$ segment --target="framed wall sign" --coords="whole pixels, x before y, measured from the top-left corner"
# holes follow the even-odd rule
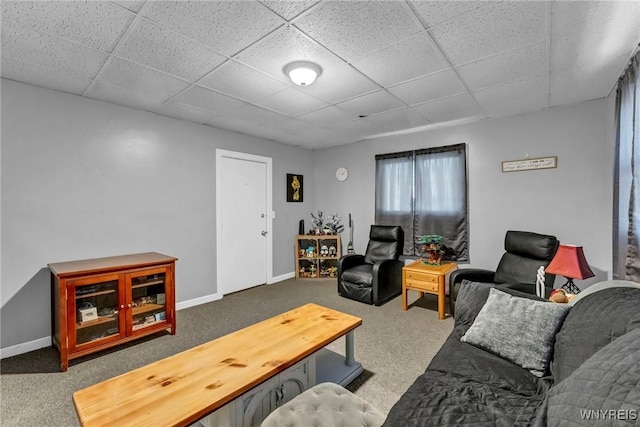
[[[287,180],[286,178],[287,186],[287,202],[303,202],[303,176],[295,174],[287,174]]]
[[[547,157],[535,158],[530,158],[518,160],[504,161],[502,163],[502,172],[514,172],[532,170],[555,168],[557,167],[557,156],[551,156]]]

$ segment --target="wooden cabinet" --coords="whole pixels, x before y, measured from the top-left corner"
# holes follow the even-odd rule
[[[297,235],[295,239],[295,258],[296,278],[333,278],[337,277],[337,268],[338,260],[341,255],[341,243],[339,235]]]
[[[176,258],[152,252],[148,253],[75,261],[48,264],[52,274],[52,342],[60,351],[62,372],[67,370],[69,360],[92,353],[166,329],[174,335],[176,330],[175,313],[175,264]]]

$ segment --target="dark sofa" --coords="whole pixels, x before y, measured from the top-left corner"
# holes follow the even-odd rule
[[[543,374],[534,375],[531,371],[498,355],[461,340],[477,318],[488,315],[478,316],[494,287],[512,296],[533,300],[544,301],[535,296],[491,284],[484,284],[464,281],[458,295],[454,329],[425,372],[418,377],[389,412],[384,426],[524,426],[593,425],[597,418],[599,425],[640,425],[640,409],[640,286],[632,282],[614,281],[594,285],[577,296],[552,335],[550,365]]]

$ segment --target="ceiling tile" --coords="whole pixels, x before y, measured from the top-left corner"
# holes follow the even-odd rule
[[[436,99],[465,93],[466,89],[454,71],[448,70],[419,78],[412,81],[388,88],[389,91],[407,104],[412,105]]]
[[[257,124],[252,124],[236,116],[230,115],[229,116],[223,115],[217,115],[208,119],[207,124],[217,128],[238,132],[254,136],[260,138],[264,130],[264,127]]]
[[[285,19],[290,20],[309,8],[319,1],[317,0],[298,0],[294,1],[276,0],[261,0],[261,2]]]
[[[602,36],[610,36],[631,30],[637,34],[640,29],[639,23],[640,13],[640,2],[636,1],[583,1],[573,2],[555,1],[551,3],[551,33],[553,37],[570,34],[577,35],[587,35],[591,33],[610,33]]]
[[[257,43],[241,53],[237,58],[240,61],[266,72],[283,81],[291,83],[283,71],[283,67],[290,62],[303,60],[315,62],[325,70],[342,63],[342,61],[326,49],[311,41],[297,30],[290,27],[285,27]]]
[[[282,24],[281,18],[259,3],[246,1],[211,1],[177,2],[154,1],[149,3],[142,12],[145,16],[186,36],[194,39],[228,56],[232,55],[247,47]]]
[[[343,122],[331,125],[330,129],[335,132],[349,136],[355,141],[367,139],[372,136],[385,132],[385,129],[380,126],[375,125],[362,119],[358,119],[353,121]]]
[[[364,115],[364,116],[398,108],[404,107],[404,104],[392,95],[385,91],[380,91],[365,95],[337,104],[338,107],[359,116]]]
[[[548,81],[546,76],[528,78],[497,85],[476,91],[472,94],[482,109],[500,104],[504,104],[518,100],[542,95],[542,98],[546,100],[548,91]]]
[[[546,42],[541,42],[522,49],[515,49],[474,62],[463,65],[456,69],[460,76],[471,90],[476,90],[504,82],[520,79],[527,77],[543,75],[548,73],[549,68],[547,63]]]
[[[347,112],[333,106],[329,106],[297,117],[299,120],[321,126],[323,126],[335,123],[357,119],[356,115]]]
[[[413,109],[434,123],[445,118],[458,117],[462,117],[479,114],[480,111],[470,94],[463,94],[433,101],[413,106]]]
[[[409,108],[404,108],[402,109],[371,115],[365,118],[366,121],[381,127],[388,131],[394,131],[413,128],[413,127],[422,126],[429,124],[429,121]]]
[[[163,105],[155,110],[155,113],[165,116],[197,123],[209,123],[207,122],[219,114],[197,108],[184,105],[172,101]]]
[[[224,62],[225,58],[200,44],[164,29],[145,20],[140,19],[132,25],[132,29],[118,47],[114,54],[134,62],[142,64],[191,81],[195,81],[217,66]]]
[[[488,118],[495,118],[511,116],[544,109],[547,105],[547,93],[539,93],[527,98],[524,98],[517,101],[499,104],[482,109]]]
[[[131,1],[127,0],[115,0],[114,3],[116,3],[134,12],[138,13],[142,8],[146,2],[146,0],[142,0],[138,1],[132,0]]]
[[[175,95],[189,86],[186,82],[128,61],[122,60],[115,58],[111,58],[98,78],[99,81],[136,92],[146,94],[152,97],[165,100]]]
[[[554,106],[605,97],[609,95],[617,80],[617,75],[612,80],[611,76],[603,76],[608,70],[603,70],[595,66],[587,68],[583,67],[582,69],[574,68],[551,73],[549,102],[550,106]]]
[[[416,1],[411,0],[409,4],[421,21],[425,28],[430,28],[443,23],[453,18],[457,17],[486,6],[492,2],[478,1],[426,1],[422,0]]]
[[[460,65],[481,58],[497,54],[513,48],[534,44],[545,40],[546,34],[545,2],[532,2],[507,1],[490,4],[429,30],[434,40],[443,51],[453,65]]]
[[[211,88],[223,93],[251,102],[255,102],[289,87],[289,86],[262,73],[233,61],[229,61],[220,67],[200,80],[197,84]]]
[[[403,40],[395,44],[369,54],[352,62],[354,66],[376,82],[384,86],[388,86],[448,68],[448,64],[442,57],[439,52],[430,40],[422,34],[417,35]]]
[[[129,24],[134,19],[134,15],[119,7],[104,1],[2,1],[2,16],[3,24],[10,21],[19,23],[25,26],[60,37],[69,39],[93,48],[107,52],[111,52]]]
[[[304,91],[312,95],[329,103],[334,103],[367,93],[375,91],[380,89],[380,87],[347,64],[343,64],[325,70],[312,85],[305,87]]]
[[[328,104],[315,98],[295,88],[288,88],[261,100],[258,104],[277,111],[283,114],[294,117],[316,109],[322,108]]]
[[[145,93],[137,92],[130,89],[112,85],[102,82],[95,82],[85,94],[87,97],[112,103],[146,111],[150,111],[161,104],[165,100],[153,97]]]
[[[217,113],[230,115],[238,112],[246,103],[202,87],[197,86],[193,86],[173,99],[172,102],[194,107]]]
[[[329,1],[320,3],[308,13],[293,21],[297,27],[345,60],[351,61],[370,52],[389,45],[419,32],[421,29],[399,1],[375,1],[371,2],[361,1]]]
[[[287,124],[292,123],[296,123],[297,121],[278,113],[261,107],[248,104],[245,104],[238,112],[237,116],[246,117],[251,117],[251,122],[258,125],[262,126],[275,127],[279,126],[286,127]]]
[[[82,94],[89,85],[107,59],[107,55],[98,51],[21,26],[12,22],[2,21],[2,77],[66,92]]]

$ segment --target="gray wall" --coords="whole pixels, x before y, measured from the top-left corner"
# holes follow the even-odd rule
[[[612,179],[614,145],[613,98],[528,114],[314,151],[198,125],[18,83],[2,80],[1,233],[1,336],[0,347],[18,346],[50,335],[50,295],[47,263],[146,251],[160,251],[177,257],[177,298],[179,303],[216,294],[215,201],[215,149],[219,148],[272,157],[275,218],[273,226],[273,275],[278,276],[293,273],[292,241],[301,218],[309,228],[311,211],[338,212],[345,220],[351,211],[355,221],[355,247],[360,253],[365,249],[369,225],[373,223],[375,154],[464,142],[468,143],[471,247],[471,267],[495,268],[502,250],[505,230],[520,229],[556,234],[563,242],[583,245],[588,261],[598,276],[580,286],[609,278],[611,269]],[[558,155],[558,169],[504,174],[500,170],[501,161],[525,158],[527,154],[531,157]],[[305,203],[286,203],[285,173],[304,174]],[[335,179],[335,169],[341,165],[349,168],[349,179],[341,183]]]
[[[579,287],[610,278],[612,258],[611,246],[614,148],[613,129],[613,97],[562,108],[554,108],[534,113],[370,141],[317,151],[314,156],[317,187],[314,205],[326,211],[336,211],[345,218],[351,211],[355,224],[355,248],[360,252],[366,249],[369,225],[374,222],[375,182],[375,155],[411,149],[464,143],[468,143],[468,163],[470,238],[470,267],[495,269],[502,253],[505,231],[510,229],[525,230],[556,235],[561,242],[582,245],[588,261],[598,277],[582,282],[576,281]],[[501,173],[501,161],[532,157],[558,156],[558,167],[554,169],[508,173]],[[349,176],[346,182],[339,182],[333,177],[338,166],[348,167]]]
[[[292,243],[300,220],[312,212],[313,182],[308,173],[313,165],[311,151],[266,140],[163,117],[118,106],[2,79],[1,234],[1,349],[50,336],[50,293],[48,263],[149,251],[156,251],[180,258],[176,266],[177,298],[178,303],[216,294],[215,199],[215,149],[219,148],[271,157],[273,161],[273,205],[276,216],[273,223],[273,276],[289,274],[293,271]],[[305,203],[286,203],[286,177],[287,172],[305,174]]]

